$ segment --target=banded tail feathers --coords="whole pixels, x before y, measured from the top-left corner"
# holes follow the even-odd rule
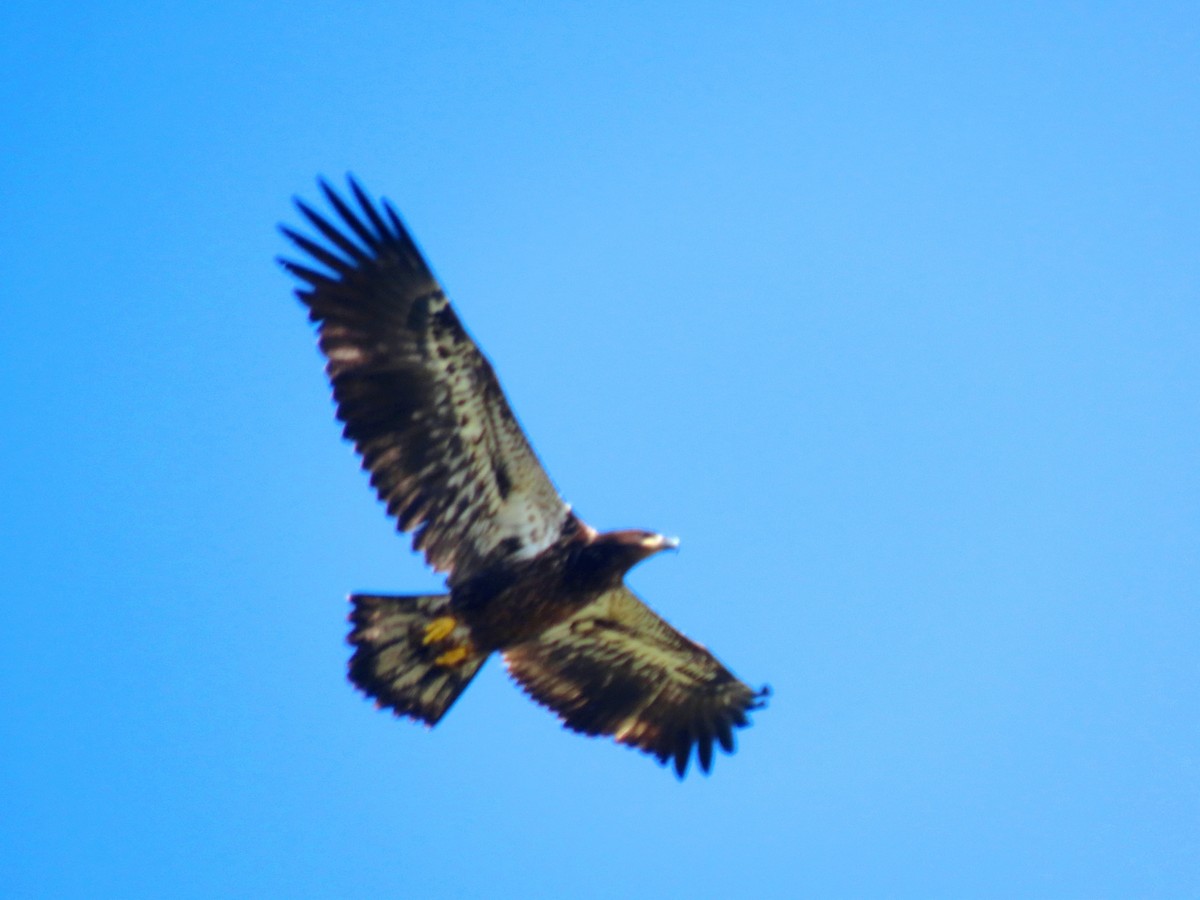
[[[395,596],[357,594],[350,597],[353,608],[350,617],[352,628],[348,640],[356,649],[349,663],[349,679],[361,690],[374,699],[378,705],[432,726],[438,722],[480,669],[488,655],[473,648],[466,626],[451,615],[448,594]]]

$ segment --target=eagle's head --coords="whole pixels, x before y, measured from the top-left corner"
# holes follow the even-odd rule
[[[613,531],[598,535],[596,542],[607,547],[623,572],[639,562],[663,550],[679,548],[679,538],[669,537],[653,532],[635,529]]]
[[[603,590],[619,584],[628,570],[641,561],[663,550],[676,548],[680,541],[656,533],[640,530],[621,530],[602,533],[589,529],[569,544],[566,577],[568,581],[591,590]]]

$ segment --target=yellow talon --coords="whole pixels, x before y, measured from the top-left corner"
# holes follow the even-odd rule
[[[427,645],[442,641],[452,633],[457,625],[457,620],[452,616],[447,615],[436,618],[426,626],[422,644]]]
[[[470,654],[470,649],[466,646],[459,646],[443,653],[434,660],[436,665],[448,668],[454,667],[462,663]]]

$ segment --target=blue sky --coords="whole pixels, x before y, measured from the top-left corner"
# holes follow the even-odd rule
[[[0,882],[11,897],[210,896],[1179,897],[1200,895],[1200,19],[1195,4],[648,4],[158,3],[15,3],[0,8],[0,158],[3,417],[0,562],[6,596],[0,640]],[[683,537],[682,550],[636,569],[630,581],[659,611],[775,698],[711,775],[682,782],[632,751],[565,733],[490,665],[434,732],[377,713],[344,681],[346,593],[435,590],[440,583],[394,533],[336,427],[311,330],[274,260],[294,194],[315,198],[315,176],[350,172],[398,206],[487,354],[560,491],[592,525],[649,527]]]

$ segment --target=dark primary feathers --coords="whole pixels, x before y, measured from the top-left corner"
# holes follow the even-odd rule
[[[534,699],[554,711],[568,728],[591,735],[607,734],[685,772],[693,747],[702,770],[711,766],[714,744],[731,753],[734,730],[748,724],[747,713],[762,706],[768,690],[755,691],[733,676],[707,649],[683,636],[642,603],[621,581],[629,566],[674,543],[646,531],[599,534],[576,517],[558,495],[517,422],[489,363],[467,333],[396,213],[386,201],[376,206],[352,178],[353,208],[322,181],[321,190],[337,217],[332,221],[297,200],[299,210],[321,237],[315,241],[285,226],[284,234],[309,258],[305,264],[284,260],[283,265],[304,284],[296,291],[316,324],[344,435],[354,443],[381,501],[433,567],[448,573],[448,595],[353,595],[350,679],[380,705],[430,725],[437,723],[492,652],[501,651],[511,674]]]
[[[515,540],[530,555],[556,538],[569,512],[538,461],[508,405],[491,366],[464,329],[396,213],[385,201],[378,211],[353,180],[350,186],[362,212],[356,214],[324,182],[320,187],[346,227],[342,232],[300,200],[296,205],[329,243],[323,246],[284,226],[284,233],[328,272],[284,260],[285,267],[308,285],[296,292],[319,327],[319,339],[346,438],[354,442],[379,496],[402,531],[415,530],[414,545],[435,569],[467,575],[508,541]]]
[[[618,742],[642,749],[665,763],[673,759],[677,774],[683,775],[693,745],[703,771],[710,770],[714,739],[727,753],[734,750],[733,728],[748,725],[747,712],[762,707],[769,690],[754,691],[733,676],[705,648],[685,637],[653,612],[623,584],[604,593],[570,617],[532,639],[505,649],[503,656],[510,673],[534,699],[556,712],[568,728],[590,735],[611,734]]]

